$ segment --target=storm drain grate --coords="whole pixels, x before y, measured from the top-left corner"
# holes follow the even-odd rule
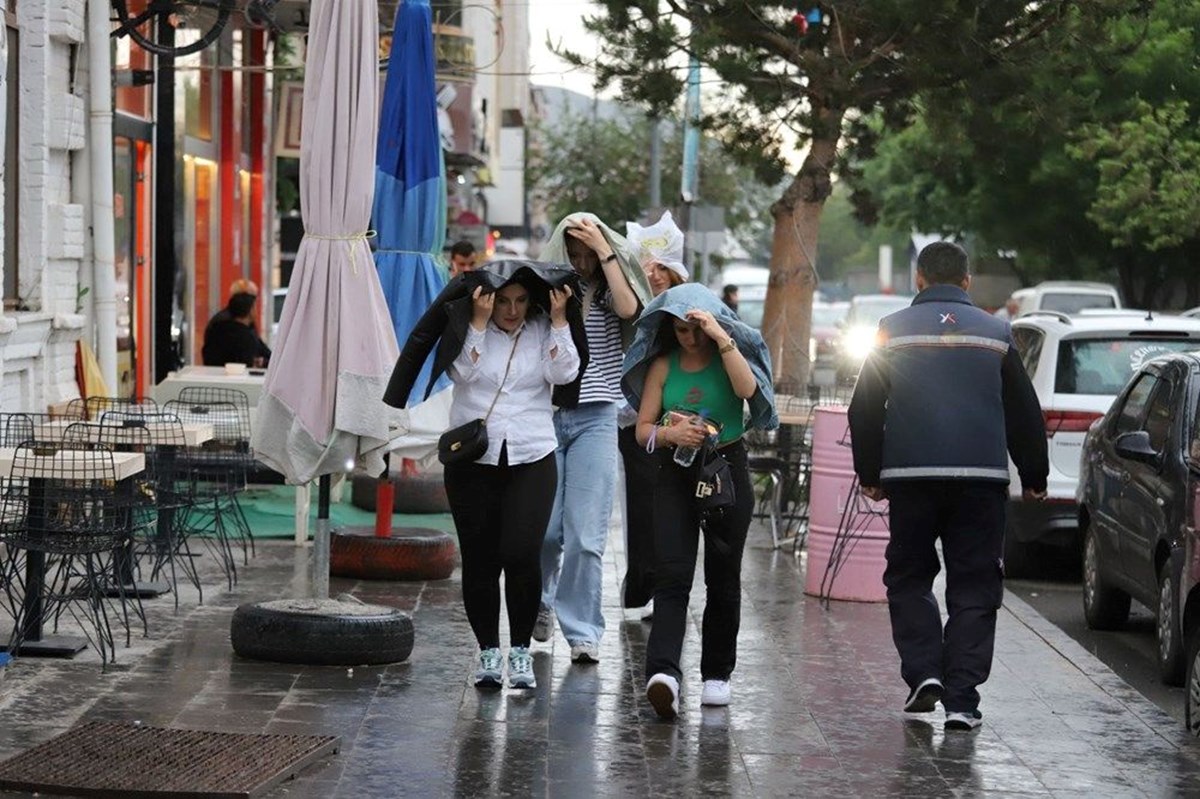
[[[339,738],[326,736],[259,735],[171,729],[132,724],[93,722],[76,727],[0,764],[0,789],[94,797],[147,798],[184,797],[212,799],[255,797],[298,772],[314,760],[338,750]]]

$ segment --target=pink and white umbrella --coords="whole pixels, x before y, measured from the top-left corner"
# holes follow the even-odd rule
[[[379,93],[377,8],[374,0],[314,0],[306,54],[300,164],[300,194],[305,229],[278,329],[278,344],[270,361],[251,442],[256,457],[284,475],[289,483],[303,484],[323,475],[348,471],[349,465],[374,476],[382,471],[389,424],[395,416],[381,399],[398,355],[396,336],[367,240],[373,200]]]

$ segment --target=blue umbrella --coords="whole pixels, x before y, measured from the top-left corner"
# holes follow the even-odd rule
[[[398,341],[402,345],[419,318],[445,286],[446,276],[434,260],[444,245],[446,213],[446,184],[438,121],[431,8],[428,0],[403,0],[397,10],[381,110],[376,161],[373,227],[377,233],[376,265]],[[413,389],[413,398],[424,398],[432,363],[428,362]],[[437,389],[449,386],[444,377]]]

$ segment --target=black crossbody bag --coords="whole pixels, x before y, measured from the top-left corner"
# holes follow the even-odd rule
[[[448,430],[438,438],[438,459],[444,465],[453,465],[474,462],[485,454],[489,445],[486,423],[492,412],[507,380],[522,330],[515,338],[501,383],[485,416]]]

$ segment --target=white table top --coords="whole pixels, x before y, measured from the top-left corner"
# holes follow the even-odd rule
[[[88,477],[98,478],[105,476],[100,473],[102,458],[97,454],[76,450],[70,450],[38,458],[37,463],[45,462],[47,470],[43,473],[37,470],[22,476],[35,478],[52,476],[51,465],[54,460],[85,464],[90,462],[96,465],[96,474],[87,474]],[[140,453],[110,452],[115,469],[116,480],[123,480],[145,471],[145,456]],[[7,476],[11,474],[16,456],[16,448],[0,448],[0,475]],[[109,453],[105,453],[104,459],[108,457]]]
[[[181,390],[186,387],[194,386],[231,388],[242,391],[247,395],[248,404],[252,407],[258,405],[265,380],[265,370],[260,374],[227,375],[223,367],[195,366],[186,366],[176,372],[172,372],[161,382],[152,389],[153,398],[161,404],[169,400],[178,399]]]
[[[185,446],[194,447],[212,440],[214,436],[214,424],[183,422],[182,429]],[[53,441],[61,441],[67,428],[76,422],[72,420],[56,420],[39,424],[35,427],[35,437],[40,440]],[[173,426],[149,421],[145,426],[150,438],[150,443],[158,445],[174,443]]]

